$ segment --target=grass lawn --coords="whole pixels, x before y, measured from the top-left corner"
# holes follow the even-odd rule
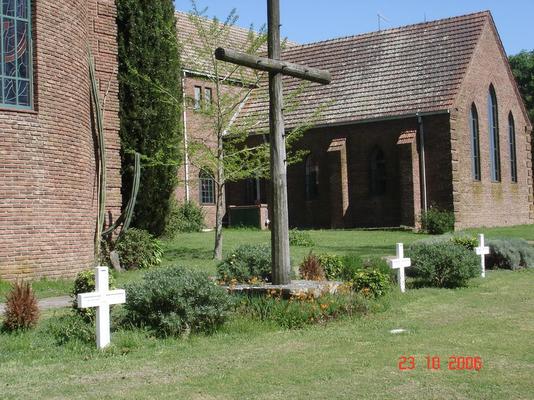
[[[338,321],[294,331],[280,330],[271,325],[240,319],[232,320],[214,336],[196,336],[189,339],[158,340],[137,332],[120,332],[114,335],[112,348],[103,353],[82,345],[58,346],[43,330],[47,323],[46,317],[36,331],[15,335],[0,334],[0,398],[5,399],[281,399],[532,399],[534,392],[534,354],[532,345],[534,332],[534,270],[517,272],[490,271],[486,279],[474,281],[474,287],[458,290],[424,289],[392,294],[388,311],[363,317]],[[483,366],[480,372],[447,370],[447,362],[450,355],[482,356]],[[398,362],[400,355],[416,357],[416,368],[411,371],[399,371]],[[441,356],[441,370],[433,371],[426,368],[425,355]],[[395,328],[407,329],[408,333],[393,335],[389,331]]]
[[[407,231],[361,230],[314,230],[308,231],[315,243],[313,250],[316,253],[330,252],[339,254],[378,255],[376,256],[394,255],[396,242],[410,243],[428,236],[424,234]],[[215,269],[217,262],[211,259],[214,237],[212,232],[206,233],[196,233],[180,234],[173,240],[164,242],[165,253],[163,265],[180,264],[205,270],[211,274],[215,273]],[[266,231],[229,229],[224,231],[224,254],[228,254],[233,248],[243,243],[269,243],[270,233]],[[511,227],[471,229],[466,232],[471,234],[484,233],[489,237],[520,237],[534,242],[534,225],[524,225]],[[72,280],[40,280],[33,283],[34,292],[40,298],[68,295],[72,288]],[[116,283],[117,287],[138,279],[142,276],[143,271],[132,271],[116,275]],[[295,269],[311,248],[293,246],[291,250],[292,264]],[[4,298],[10,287],[8,283],[0,281],[0,299]]]

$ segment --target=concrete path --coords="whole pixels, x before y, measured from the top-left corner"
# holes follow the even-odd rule
[[[38,300],[39,308],[42,310],[60,308],[67,307],[71,306],[72,302],[72,298],[68,296],[64,296],[60,297],[47,298]],[[3,313],[5,309],[5,304],[0,304],[0,313]]]

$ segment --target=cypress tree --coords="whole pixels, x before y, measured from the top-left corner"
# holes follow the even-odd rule
[[[142,156],[142,171],[140,189],[135,209],[133,225],[159,236],[163,232],[170,206],[170,199],[177,184],[177,170],[180,160],[181,84],[180,61],[173,2],[169,0],[117,0],[117,11],[119,58],[119,82],[121,127],[122,171],[123,183],[122,188],[123,204],[127,203],[131,187],[134,157],[133,152],[137,150]]]

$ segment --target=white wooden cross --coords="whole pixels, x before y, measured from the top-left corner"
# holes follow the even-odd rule
[[[490,250],[488,246],[485,246],[484,235],[485,234],[479,234],[479,247],[475,247],[475,253],[481,257],[481,277],[485,278],[485,255],[490,253]]]
[[[411,266],[411,258],[404,258],[403,243],[397,243],[396,248],[396,258],[388,260],[388,263],[392,269],[398,269],[397,275],[400,288],[401,292],[405,293],[405,269]]]
[[[126,295],[124,289],[109,291],[109,272],[107,267],[97,267],[95,270],[95,292],[89,293],[78,294],[77,298],[78,308],[85,308],[96,307],[96,332],[97,348],[102,349],[110,344],[110,305],[125,303]]]

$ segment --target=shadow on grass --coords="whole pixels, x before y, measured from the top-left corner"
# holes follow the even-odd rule
[[[167,259],[173,259],[171,260],[178,259],[211,259],[213,255],[213,251],[200,248],[192,248],[182,247],[180,248],[171,248],[166,250],[164,257]]]
[[[318,251],[333,252],[342,253],[340,252],[349,253],[360,254],[364,255],[368,254],[379,255],[395,255],[395,245],[369,246],[326,246],[320,245]]]

